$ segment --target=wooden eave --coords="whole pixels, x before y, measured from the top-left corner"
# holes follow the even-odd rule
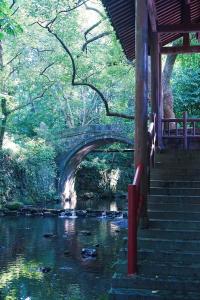
[[[184,42],[188,52],[188,36],[189,32],[200,32],[200,0],[147,0],[149,13],[149,22],[150,22],[152,31],[159,33],[159,38],[160,46],[162,47],[179,38],[184,37]],[[135,57],[135,0],[102,0],[109,17],[127,58],[132,61]]]

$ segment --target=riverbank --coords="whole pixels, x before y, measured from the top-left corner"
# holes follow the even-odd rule
[[[31,207],[27,206],[16,210],[13,210],[5,208],[0,209],[0,217],[9,216],[33,216],[54,217],[59,217],[63,218],[72,217],[98,217],[107,218],[105,217],[112,218],[120,217],[123,218],[127,218],[127,211],[115,211],[95,210],[89,210],[91,209],[85,210],[74,210],[54,209],[49,208]]]

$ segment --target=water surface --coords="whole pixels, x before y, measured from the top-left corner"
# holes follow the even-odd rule
[[[84,218],[72,219],[53,217],[21,217],[4,217],[0,218],[0,299],[11,300],[52,300],[50,299],[58,300],[62,299],[71,300],[82,300],[103,299],[110,286],[111,278],[114,271],[114,267],[120,247],[123,245],[123,238],[127,233],[126,229],[122,229],[118,233],[118,226],[116,220],[112,220],[93,218]],[[85,247],[96,247],[97,251],[97,258],[89,259],[81,257],[81,249]],[[46,233],[51,233],[55,236],[51,238],[46,238],[42,235]],[[40,271],[45,267],[51,268],[50,272],[44,273]],[[92,234],[87,236],[81,233],[82,230],[88,230]]]

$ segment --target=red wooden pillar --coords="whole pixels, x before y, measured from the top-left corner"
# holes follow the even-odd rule
[[[147,0],[136,0],[136,86],[135,109],[135,137],[134,141],[135,147],[134,157],[135,163],[135,170],[139,163],[142,163],[144,167],[142,182],[141,183],[142,189],[141,191],[144,198],[144,209],[142,213],[142,219],[144,227],[147,220],[147,211],[146,207],[147,203],[148,181],[147,170],[147,158],[148,154],[147,143],[147,137],[148,101],[148,23]]]

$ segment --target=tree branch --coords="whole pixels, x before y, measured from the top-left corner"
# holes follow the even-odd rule
[[[106,112],[106,115],[109,116],[118,117],[133,120],[134,118],[134,116],[132,116],[122,113],[115,112],[111,112],[109,109],[108,101],[100,90],[92,84],[83,82],[76,82],[76,66],[75,61],[68,47],[67,46],[59,36],[54,32],[51,29],[48,25],[45,26],[38,22],[38,25],[48,30],[49,34],[50,33],[58,40],[62,47],[68,55],[71,61],[72,67],[72,77],[71,82],[72,86],[86,86],[90,88],[98,94],[104,104]]]
[[[51,63],[42,70],[39,75],[44,75],[44,74],[47,70],[49,68],[55,64],[55,62]]]
[[[4,65],[4,67],[12,63],[16,58],[22,54],[22,52],[18,52],[13,58]]]
[[[19,8],[18,6],[11,15],[11,16],[15,15]]]
[[[87,10],[91,10],[97,13],[97,15],[98,13],[100,17],[104,19],[106,18],[104,14],[99,10],[96,8],[88,6],[85,2],[85,6]]]
[[[11,10],[16,3],[16,0],[13,0],[11,6],[10,4],[10,8]]]
[[[110,35],[112,32],[110,31],[106,32],[105,32],[98,35],[88,40],[84,43],[82,47],[82,51],[84,52],[87,47],[88,44],[97,40],[103,37]]]
[[[94,29],[99,26],[102,22],[102,20],[101,20],[97,22],[87,29],[84,33],[85,40],[87,40],[87,35]]]
[[[43,92],[39,95],[31,99],[31,101],[25,104],[17,106],[17,107],[11,110],[7,111],[7,115],[9,115],[14,112],[18,110],[22,109],[30,105],[32,105],[33,102],[42,98],[50,87],[52,87],[53,84],[50,85],[43,90]]]
[[[46,24],[46,26],[52,26],[53,24],[57,19],[59,15],[63,13],[67,13],[72,11],[78,8],[84,4],[85,4],[90,0],[84,0],[82,1],[76,5],[66,10],[62,10],[57,13],[55,17]]]
[[[39,53],[38,54],[40,53],[47,52],[54,52],[54,50],[52,49],[40,49],[36,47],[32,47],[31,49],[35,50]]]

